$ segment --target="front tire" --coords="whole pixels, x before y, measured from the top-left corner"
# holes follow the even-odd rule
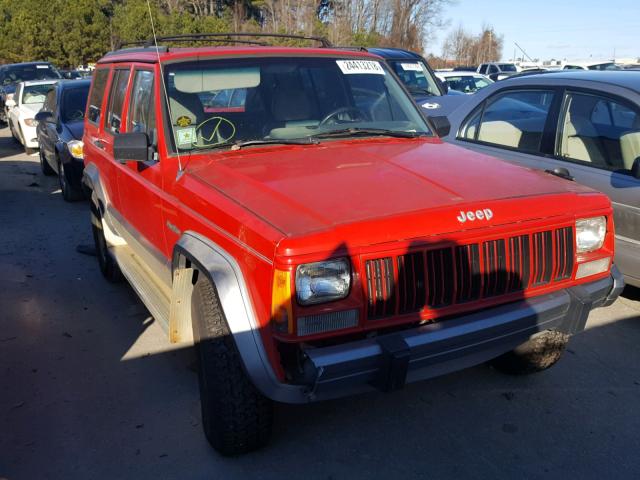
[[[42,173],[46,176],[51,176],[55,174],[55,172],[51,167],[47,161],[44,155],[43,150],[41,147],[39,150],[39,156],[41,169]]]
[[[82,191],[74,187],[69,181],[68,175],[62,162],[58,160],[58,179],[63,198],[66,202],[74,202],[83,199],[84,195]]]
[[[569,339],[569,335],[556,331],[549,330],[536,335],[513,350],[502,355],[491,361],[492,366],[504,373],[516,375],[521,375],[539,372],[547,369],[554,365],[561,358]]]
[[[251,382],[244,370],[241,358],[224,317],[215,288],[208,279],[201,276],[194,288],[192,299],[192,313],[194,336],[199,367],[199,377],[202,417],[205,434],[212,447],[225,456],[242,454],[260,448],[267,443],[271,435],[273,419],[273,402],[262,395]]]

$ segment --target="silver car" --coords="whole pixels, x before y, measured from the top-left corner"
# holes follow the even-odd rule
[[[564,71],[513,78],[496,83],[476,93],[473,98],[449,115],[451,129],[445,140],[473,150],[499,157],[507,161],[565,176],[607,194],[613,202],[616,228],[616,264],[624,272],[626,282],[640,288],[640,71]]]

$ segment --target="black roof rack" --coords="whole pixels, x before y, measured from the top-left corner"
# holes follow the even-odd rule
[[[245,41],[232,38],[233,37],[268,38],[284,38],[302,40],[307,40],[319,42],[325,48],[329,48],[333,45],[324,37],[319,37],[288,34],[270,33],[254,33],[243,32],[239,33],[203,33],[185,34],[157,37],[156,41],[205,41],[209,40],[214,41],[245,43],[250,43],[261,45],[266,45],[265,43],[253,41]],[[155,44],[154,39],[149,39],[144,45],[148,47]]]
[[[202,42],[206,41],[211,42],[242,44],[262,46],[268,46],[270,43],[244,38],[281,38],[314,41],[320,43],[323,48],[331,48],[332,44],[324,37],[317,37],[288,34],[270,33],[250,33],[242,32],[240,33],[205,33],[183,34],[164,36],[145,40],[121,42],[116,43],[114,51],[107,53],[112,55],[118,53],[131,53],[145,51],[144,49],[154,47],[156,42]],[[158,46],[159,52],[167,52],[169,47],[163,46]],[[138,48],[123,48],[125,47],[140,47]]]

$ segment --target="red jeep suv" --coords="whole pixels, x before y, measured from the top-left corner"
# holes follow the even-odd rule
[[[441,142],[395,75],[378,56],[328,47],[296,48],[245,45],[191,48],[143,47],[108,52],[97,64],[87,105],[84,135],[84,182],[91,192],[92,223],[100,268],[109,281],[125,276],[173,343],[195,344],[198,359],[203,425],[210,444],[224,454],[242,453],[263,445],[270,437],[273,401],[302,404],[372,389],[395,390],[407,383],[489,361],[506,372],[525,373],[546,369],[558,360],[570,335],[584,329],[590,309],[612,303],[624,285],[613,263],[613,213],[608,197],[565,179],[520,167]]]

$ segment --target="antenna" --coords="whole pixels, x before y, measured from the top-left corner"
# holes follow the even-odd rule
[[[150,0],[147,0],[148,11],[154,40],[155,48],[158,60],[164,97],[166,102],[169,113],[169,118],[172,118],[170,103],[168,95],[163,68],[160,59],[159,51],[153,18],[150,4]],[[178,161],[178,171],[177,178],[182,174],[183,170],[177,139],[173,125],[170,125],[170,127],[176,148],[176,152]]]
[[[522,51],[522,53],[530,60],[528,61],[534,62],[534,60],[519,46],[517,42],[514,42],[515,46]]]

